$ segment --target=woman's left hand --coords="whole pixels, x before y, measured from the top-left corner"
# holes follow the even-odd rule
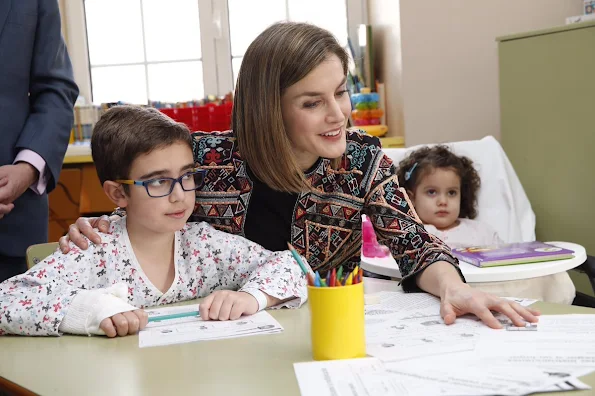
[[[537,316],[541,313],[534,309],[524,307],[515,302],[504,299],[498,297],[473,288],[467,284],[461,283],[447,287],[442,296],[441,301],[441,315],[446,325],[454,323],[456,317],[468,314],[474,314],[490,327],[496,329],[502,328],[501,324],[494,316],[491,311],[499,312],[510,318],[512,322],[515,326],[524,327],[526,322],[534,323],[538,321]]]

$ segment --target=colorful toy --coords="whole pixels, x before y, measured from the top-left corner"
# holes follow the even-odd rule
[[[364,257],[373,258],[377,257],[381,258],[389,256],[390,252],[389,248],[385,246],[378,243],[376,235],[374,230],[373,225],[369,219],[366,215],[362,215],[362,253]]]
[[[383,110],[379,108],[379,94],[371,92],[369,88],[362,88],[361,93],[358,93],[351,95],[352,106],[354,110],[352,110],[352,118],[355,126],[370,125],[378,125],[381,123],[381,119],[384,114]]]
[[[364,125],[362,126],[358,126],[358,128],[364,131],[368,134],[372,136],[381,137],[385,135],[388,131],[388,127],[385,125]]]

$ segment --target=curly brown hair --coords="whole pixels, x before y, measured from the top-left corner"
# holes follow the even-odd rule
[[[445,168],[449,168],[455,171],[461,180],[461,190],[460,194],[461,200],[459,217],[473,219],[477,216],[477,198],[481,183],[479,175],[475,169],[472,160],[463,156],[457,156],[446,145],[438,145],[430,147],[424,147],[412,152],[404,159],[399,163],[397,173],[400,186],[405,188],[408,191],[414,191],[425,175],[434,169]]]

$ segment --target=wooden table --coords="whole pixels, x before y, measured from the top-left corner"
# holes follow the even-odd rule
[[[57,338],[9,337],[0,337],[0,391],[10,380],[15,388],[28,395],[27,390],[44,395],[182,395],[189,394],[212,395],[300,395],[292,363],[311,360],[311,349],[309,333],[309,313],[307,305],[298,310],[285,310],[269,311],[281,324],[285,330],[278,334],[150,348],[138,349],[138,336],[110,339],[100,337],[66,336]],[[547,314],[582,313],[595,314],[595,309],[544,303],[538,303],[534,305]],[[366,292],[397,289],[396,282],[384,281],[365,278]],[[556,395],[588,396],[591,391],[556,393]],[[580,379],[595,388],[595,373]]]

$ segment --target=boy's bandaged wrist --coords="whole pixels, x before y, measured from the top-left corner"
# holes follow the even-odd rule
[[[137,308],[129,304],[127,300],[127,289],[126,285],[119,283],[106,288],[95,289],[91,290],[81,290],[73,300],[60,326],[60,331],[71,334],[102,335],[106,334],[100,328],[100,324],[103,319],[107,318],[119,313],[136,310]]]
[[[266,297],[265,293],[258,289],[254,288],[249,288],[251,289],[242,289],[241,291],[249,294],[255,298],[257,300],[258,304],[258,311],[261,311],[267,308],[268,302],[267,295]]]

